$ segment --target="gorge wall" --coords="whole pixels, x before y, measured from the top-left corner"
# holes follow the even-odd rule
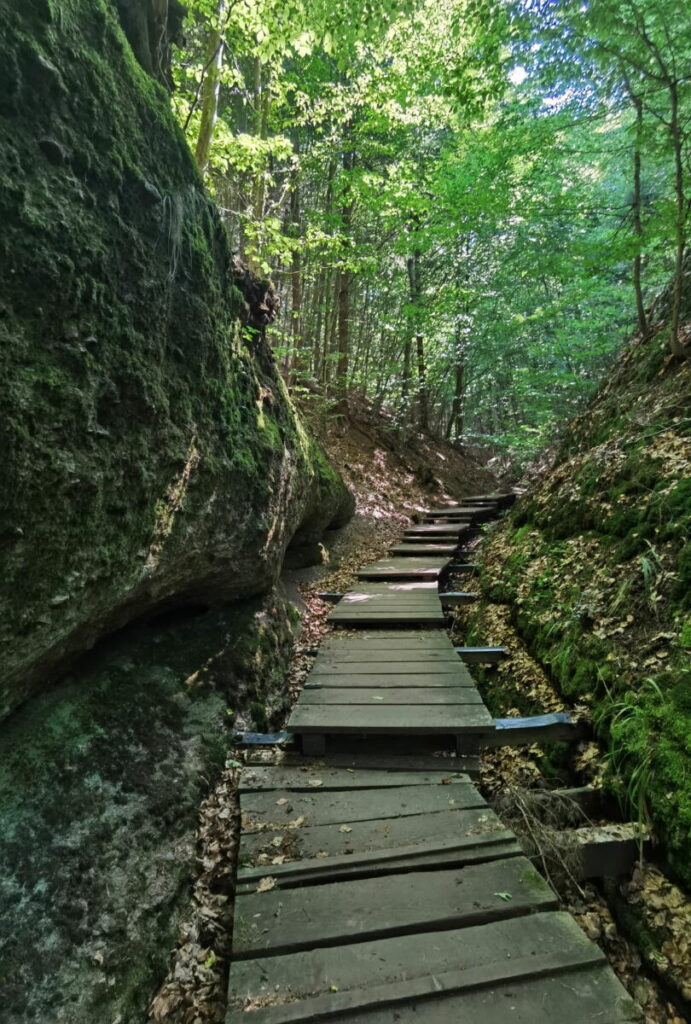
[[[290,647],[292,616],[275,585],[287,551],[292,565],[310,561],[324,528],[341,526],[352,512],[352,498],[296,415],[261,334],[247,333],[248,309],[233,281],[233,265],[225,234],[170,111],[168,93],[139,65],[120,27],[116,5],[102,0],[0,0],[0,343],[2,459],[0,463],[0,651],[0,949],[3,1020],[81,1023],[144,1021],[149,1000],[165,974],[196,861],[195,833],[200,799],[225,761],[228,726],[244,707],[261,723],[267,695],[279,687]]]
[[[168,94],[137,63],[106,0],[30,0],[25,4],[0,3],[5,33],[0,44],[0,216],[4,225],[0,243],[0,356],[3,380],[0,415],[3,448],[0,519],[4,571],[0,583],[0,641],[4,658],[0,716],[27,698],[75,652],[142,612],[171,603],[228,600],[267,590],[277,575],[287,547],[297,530],[307,546],[324,526],[345,521],[352,507],[346,491],[296,417],[264,343],[242,338],[243,298],[232,285],[231,257],[218,216],[205,194],[186,145],[170,114]]]

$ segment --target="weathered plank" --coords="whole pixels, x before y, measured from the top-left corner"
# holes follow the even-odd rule
[[[485,1024],[553,1024],[556,1020],[570,1024],[641,1024],[645,1018],[608,966],[574,967],[560,960],[556,951],[554,969],[544,968],[536,977],[531,975],[532,958],[508,960],[507,977],[503,982],[492,981],[482,969],[471,972],[445,972],[368,991],[369,1005],[364,1004],[361,988],[325,999],[316,1007],[309,1007],[307,1016],[303,1016],[301,1002],[279,1007],[274,1011],[264,1008],[256,1019],[262,1024],[295,1024],[299,1022],[336,1020],[350,1024],[474,1024],[477,1020]],[[235,1022],[238,1018],[229,1015],[228,1020]]]
[[[298,704],[291,714],[287,727],[289,731],[298,734],[313,733],[323,735],[355,732],[365,734],[428,734],[453,735],[465,732],[477,733],[486,730],[493,730],[493,721],[484,706],[451,705],[441,708],[432,706],[411,708],[402,706],[344,707],[335,706],[326,708]]]
[[[409,543],[396,544],[389,549],[390,553],[395,556],[399,556],[403,557],[407,556],[418,557],[422,554],[431,555],[453,555],[458,546],[455,542],[434,544],[432,543],[419,544]]]
[[[369,687],[359,686],[324,686],[314,685],[304,689],[300,699],[301,705],[325,705],[372,706],[373,702],[389,705],[407,705],[416,706],[461,704],[470,705],[484,705],[479,693],[473,688],[453,686],[443,686],[434,688],[420,687],[378,687],[370,683]]]
[[[499,663],[509,657],[509,650],[504,647],[455,647],[455,653],[459,655],[463,662],[467,664],[494,664]]]
[[[320,851],[320,856],[307,859],[283,861],[283,856],[270,857],[277,852],[274,846],[261,859],[266,866],[240,868],[235,894],[250,894],[256,891],[262,878],[270,877],[275,880],[281,890],[308,885],[375,877],[387,874],[425,870],[441,870],[514,857],[522,853],[519,843],[507,829],[482,836],[461,837],[457,835],[440,841],[425,839],[411,845],[371,851],[348,848],[344,854],[326,856],[326,851]]]
[[[352,592],[344,595],[335,611],[347,610],[352,611],[365,609],[369,611],[388,610],[397,608],[431,610],[439,607],[440,601],[438,594],[368,594]]]
[[[455,592],[444,592],[439,594],[439,600],[443,608],[449,608],[467,605],[478,600],[478,594],[471,592],[467,592],[457,591]]]
[[[404,531],[404,537],[418,536],[421,537],[454,536],[452,537],[460,536],[468,532],[468,526],[462,523],[433,523],[417,525]]]
[[[308,758],[296,752],[288,751],[281,755],[281,764],[338,767],[352,770],[356,772],[367,770],[383,771],[397,774],[415,771],[430,773],[438,777],[445,777],[457,773],[466,774],[472,778],[477,776],[479,769],[479,758],[475,756],[455,756],[449,751],[445,751],[442,757],[439,752],[419,753],[411,753],[409,748],[404,752],[395,753],[389,750],[372,749],[372,744],[365,742],[364,746],[349,743],[347,750],[331,750],[323,759]],[[428,738],[428,744],[435,745],[435,738]]]
[[[247,831],[253,828],[289,825],[300,817],[306,825],[336,824],[404,816],[439,811],[447,811],[451,808],[477,807],[481,801],[473,784],[463,778],[450,776],[451,781],[448,785],[429,787],[394,786],[382,789],[348,790],[341,793],[323,792],[318,787],[310,791],[273,790],[248,792],[242,796],[243,828]]]
[[[375,612],[363,611],[359,613],[352,612],[329,616],[328,621],[336,625],[353,627],[359,625],[363,626],[400,624],[401,626],[422,625],[434,626],[440,628],[446,624],[447,617],[441,610],[433,612],[408,610],[397,610]]]
[[[495,719],[495,729],[483,736],[483,746],[513,746],[543,742],[573,742],[587,734],[587,725],[573,721],[568,713],[556,713],[525,718]]]
[[[419,579],[436,580],[449,562],[449,558],[419,557],[391,557],[371,564],[360,569],[356,574],[360,580],[375,579],[388,579],[392,580],[405,579]]]
[[[366,642],[376,645],[380,645],[382,641],[387,642],[394,640],[397,644],[424,642],[426,646],[438,645],[447,648],[453,646],[447,636],[441,633],[431,633],[421,630],[410,629],[404,632],[396,630],[377,629],[369,632],[359,632],[351,636],[336,634],[329,634],[325,637],[322,649],[326,649],[333,643],[341,645],[353,642],[360,644]]]
[[[430,845],[438,848],[461,841],[483,844],[506,840],[506,830],[490,809],[483,804],[477,794],[466,797],[466,802],[475,799],[476,807],[451,807],[443,811],[359,821],[353,819],[324,825],[277,825],[254,833],[248,832],[242,834],[240,848],[240,863],[244,868],[259,863],[261,858],[271,866],[265,868],[270,874],[273,869],[271,862],[277,855],[287,862],[316,860],[382,851],[397,851],[420,845]],[[341,825],[348,827],[341,832]]]
[[[360,593],[415,594],[426,594],[430,593],[435,594],[438,588],[435,581],[426,581],[410,580],[412,581],[394,582],[379,582],[373,581],[360,583],[348,592],[352,593],[356,592]]]
[[[437,671],[436,665],[447,663],[458,666],[459,658],[452,648],[431,647],[427,649],[421,644],[411,644],[398,646],[395,641],[383,641],[380,645],[368,643],[358,644],[355,638],[340,650],[334,643],[325,644],[315,662],[337,665],[361,662],[369,666],[372,671],[386,671],[386,665],[396,666],[396,671],[412,659],[433,671]],[[376,664],[384,661],[385,667],[381,669],[375,668]],[[436,636],[435,632],[430,632],[431,639]],[[333,634],[337,640],[339,634]],[[402,630],[401,635],[406,636]]]
[[[547,884],[526,858],[518,856],[453,870],[414,872],[300,888],[241,895],[236,900],[233,952],[236,959],[285,953],[395,935],[418,933],[471,925],[514,917],[531,911],[557,909],[557,900]],[[502,893],[511,893],[511,899],[503,899]]]
[[[309,677],[314,674],[325,675],[357,675],[361,674],[372,675],[382,674],[415,675],[422,677],[431,674],[446,674],[461,679],[472,681],[467,669],[460,660],[438,659],[434,661],[421,660],[415,652],[415,657],[407,661],[368,661],[365,654],[362,661],[340,661],[333,657],[318,656]]]
[[[238,788],[241,793],[262,791],[289,790],[293,792],[313,792],[317,788],[320,792],[343,791],[354,789],[385,789],[415,786],[449,785],[449,781],[442,783],[442,778],[469,784],[471,780],[465,775],[448,769],[444,776],[430,771],[401,771],[335,768],[328,765],[309,765],[295,766],[255,766],[242,769]]]
[[[446,978],[445,990],[468,991],[510,980],[540,977],[567,966],[572,969],[605,964],[604,954],[586,938],[570,916],[556,911],[525,918],[515,918],[485,925],[434,933],[421,941],[412,935],[240,962],[232,967],[229,992],[230,1020],[238,1019],[232,1013],[247,1013],[249,1006],[260,1007],[250,1015],[262,1021],[314,1020],[324,1012],[339,1013],[344,1007],[337,997],[346,998],[351,1009],[359,1002],[363,1008],[381,1003],[381,986],[395,986],[431,976]],[[453,985],[448,984],[451,971],[460,975]],[[562,955],[558,964],[553,957],[555,948]],[[460,1021],[471,1020],[462,1015]]]
[[[383,673],[361,672],[356,674],[340,673],[323,674],[315,670],[309,675],[304,685],[304,691],[314,688],[374,689],[378,688],[411,689],[424,689],[428,691],[437,688],[448,689],[459,688],[476,691],[475,683],[453,673],[436,673],[431,670],[424,675],[397,673],[393,671],[393,666],[383,666],[381,662],[377,665],[390,668],[391,672]]]
[[[430,545],[441,545],[444,549],[444,553],[447,553],[445,548],[453,547],[452,554],[456,552],[461,541],[461,537],[454,537],[450,535],[444,536],[425,536],[407,535],[402,538],[400,543],[408,547],[414,545],[417,551],[420,552],[429,550]],[[394,549],[388,549],[393,551]]]

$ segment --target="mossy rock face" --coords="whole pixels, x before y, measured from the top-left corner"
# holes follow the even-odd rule
[[[0,221],[0,341],[2,468],[0,487],[0,541],[4,569],[0,587],[0,642],[3,654],[0,717],[27,698],[101,635],[152,609],[188,602],[229,600],[267,590],[276,579],[288,544],[302,527],[312,539],[348,514],[350,496],[298,421],[264,341],[245,342],[226,236],[171,114],[167,94],[136,62],[108,0],[0,0]]]
[[[149,1001],[165,975],[194,872],[199,803],[226,759],[233,716],[254,702],[270,700],[281,684],[292,637],[287,610],[279,596],[206,612],[177,612],[174,617],[127,628],[77,665],[73,675],[27,703],[6,722],[0,735],[0,888],[2,1021],[6,1024],[35,1020],[63,1024],[92,1024],[96,1021],[144,1021]]]

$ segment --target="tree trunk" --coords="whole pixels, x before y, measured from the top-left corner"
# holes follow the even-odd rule
[[[347,412],[347,395],[348,381],[350,316],[352,272],[348,267],[344,266],[339,270],[338,281],[338,352],[336,368],[336,378],[337,412]],[[346,253],[349,256],[352,230],[353,208],[352,188],[349,175],[354,165],[354,154],[352,150],[344,150],[342,164],[345,177],[343,196],[341,208],[341,226],[345,242]]]
[[[415,332],[416,363],[417,369],[417,393],[418,415],[417,420],[419,429],[424,432],[429,431],[429,407],[426,378],[426,366],[423,335],[419,328]],[[415,308],[414,319],[419,322],[421,297],[420,262],[420,253],[419,249],[414,249],[412,256],[408,258],[407,264],[411,305]]]
[[[647,335],[648,325],[643,298],[642,279],[642,234],[641,163],[643,120],[643,103],[641,98],[629,88],[629,93],[636,112],[636,128],[633,159],[633,201],[632,205],[633,229],[636,245],[636,251],[634,256],[632,276],[636,302],[638,326],[642,336]]]
[[[679,119],[679,108],[678,85],[677,80],[671,80],[669,84],[671,111],[670,128],[673,143],[675,166],[675,236],[676,248],[670,345],[673,354],[689,357],[679,340],[679,331],[683,294],[684,261],[686,237],[686,205],[684,191],[683,148],[682,130]]]
[[[220,89],[220,79],[225,47],[224,39],[219,26],[210,30],[207,46],[205,63],[206,71],[202,86],[201,101],[201,115],[200,126],[195,149],[195,159],[202,174],[206,173],[218,115],[218,104]],[[217,13],[218,25],[223,24],[226,8],[226,0],[220,0]]]
[[[465,368],[464,350],[462,343],[458,342],[457,354],[455,364],[455,385],[450,418],[446,429],[446,440],[454,440],[454,430],[456,438],[462,436],[464,428],[464,416]]]
[[[302,338],[302,260],[299,243],[293,246],[291,265],[291,318],[292,367],[291,382],[307,368],[307,354],[301,346]],[[291,195],[290,208],[290,234],[298,242],[300,231],[300,198],[298,172],[296,171]]]

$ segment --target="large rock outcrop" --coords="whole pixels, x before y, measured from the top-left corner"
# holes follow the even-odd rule
[[[103,0],[0,0],[0,222],[0,339],[2,470],[0,486],[0,538],[4,569],[0,583],[0,640],[3,664],[0,717],[25,700],[100,636],[147,612],[173,604],[206,604],[258,594],[272,586],[293,536],[304,558],[325,526],[343,524],[353,508],[348,493],[295,415],[261,334],[246,338],[241,319],[246,306],[232,281],[232,263],[225,235],[170,111],[167,93],[139,66],[120,27],[115,6]]]

